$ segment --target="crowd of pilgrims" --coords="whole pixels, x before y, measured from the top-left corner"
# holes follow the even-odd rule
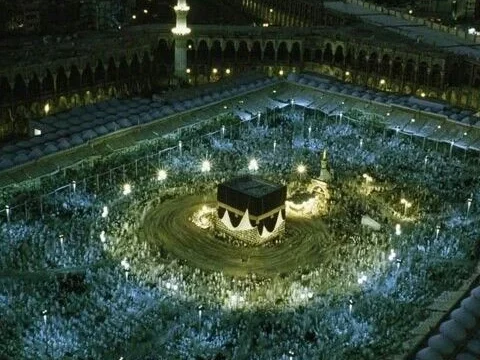
[[[427,306],[444,291],[455,290],[472,275],[478,256],[480,190],[474,169],[478,166],[478,157],[464,157],[462,153],[422,145],[422,140],[388,132],[344,114],[343,118],[328,118],[296,108],[263,115],[261,122],[243,122],[227,116],[176,133],[69,169],[38,181],[2,191],[1,200],[22,199],[12,204],[9,218],[4,211],[0,231],[0,359],[177,359],[380,359],[405,352],[401,345],[411,338],[410,331],[428,317]],[[260,176],[300,187],[319,174],[322,150],[326,150],[333,179],[329,185],[333,195],[324,221],[336,245],[329,249],[324,262],[266,278],[250,274],[241,278],[195,268],[156,245],[148,244],[137,234],[146,210],[180,195],[213,193],[218,183],[246,171],[250,159],[258,159]],[[368,215],[383,226],[378,232],[360,225],[361,215]],[[301,176],[294,171],[298,162],[306,165],[307,173]],[[207,159],[211,162],[211,172],[201,172],[201,162]],[[157,169],[166,169],[167,179],[157,180]],[[132,193],[122,195],[125,183],[131,184]],[[412,205],[405,209],[400,199],[407,199]],[[362,174],[367,174],[373,179],[368,182]]]

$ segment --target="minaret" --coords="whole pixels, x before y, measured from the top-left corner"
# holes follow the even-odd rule
[[[191,33],[191,29],[187,27],[187,15],[190,8],[187,4],[185,0],[178,0],[177,4],[174,8],[176,15],[176,27],[171,30],[174,35],[175,43],[175,67],[174,72],[176,77],[184,79],[187,77],[186,70],[187,72],[187,42],[185,36]]]

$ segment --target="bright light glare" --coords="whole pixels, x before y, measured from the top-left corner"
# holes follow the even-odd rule
[[[123,189],[123,195],[129,195],[131,192],[131,185],[129,184],[124,184]]]
[[[231,72],[231,71],[228,67],[225,71],[228,76]]]
[[[256,159],[251,159],[249,163],[248,168],[249,171],[258,171],[259,167],[258,163]]]
[[[401,235],[402,233],[401,229],[401,225],[400,224],[396,224],[395,227],[395,234],[397,235]]]
[[[165,170],[161,169],[162,170],[158,170],[157,176],[157,180],[159,181],[163,181],[166,180],[167,176],[167,172]]]
[[[201,165],[201,172],[206,173],[206,172],[210,172],[211,168],[211,164],[209,160],[204,160]]]
[[[44,110],[46,114],[48,114],[50,110],[50,106],[48,103],[44,106]]]
[[[100,234],[100,239],[102,243],[105,243],[106,242],[106,238],[105,231],[102,231]]]
[[[367,280],[367,276],[364,274],[362,274],[358,279],[357,281],[360,285],[366,282]]]
[[[297,172],[300,174],[304,174],[306,171],[306,166],[303,164],[299,164],[297,167]]]
[[[108,216],[109,212],[108,208],[109,207],[105,206],[103,208],[102,215],[101,213],[102,218],[106,218]]]
[[[373,180],[373,178],[367,174],[365,172],[362,176],[368,184],[368,182],[372,182]]]
[[[388,256],[388,260],[391,261],[395,260],[396,256],[396,254],[394,250],[392,249],[391,248],[390,254]]]
[[[412,207],[410,206],[412,205],[411,202],[409,202],[404,198],[403,197],[400,201],[400,203],[404,205],[405,207],[406,208]]]

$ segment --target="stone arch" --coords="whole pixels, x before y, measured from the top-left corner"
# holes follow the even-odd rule
[[[327,43],[323,54],[323,62],[328,64],[332,62],[333,61],[333,57],[332,46],[330,43]]]
[[[12,90],[9,83],[7,78],[3,76],[2,76],[0,80],[0,103],[6,103],[11,101],[11,96]]]
[[[122,56],[120,60],[119,69],[118,67],[119,80],[122,79],[128,79],[130,76],[130,70],[128,65],[127,60],[125,56]]]
[[[91,90],[90,92],[89,90],[85,92],[83,97],[83,101],[85,105],[90,104],[93,102],[93,96],[91,92]]]
[[[262,51],[261,46],[259,41],[255,41],[252,46],[251,53],[250,51],[251,57],[251,59],[255,61],[261,61],[262,55]]]
[[[300,43],[296,41],[296,42],[293,43],[292,46],[290,54],[290,59],[292,63],[296,64],[301,62],[301,50]]]
[[[168,43],[166,39],[160,39],[158,44],[158,48],[157,49],[156,54],[158,58],[158,62],[165,64],[173,64],[174,59],[174,55],[171,47]]]
[[[115,86],[110,86],[108,89],[108,93],[109,97],[116,97],[117,95],[117,90]]]
[[[69,107],[69,105],[66,97],[64,96],[60,96],[57,102],[57,103],[56,107],[58,111],[64,111],[68,109]]]
[[[30,104],[30,110],[29,108],[30,113],[34,115],[36,117],[42,117],[43,113],[42,115],[43,108],[42,105],[38,102],[34,102]]]
[[[70,101],[71,106],[74,107],[78,106],[83,105],[82,99],[78,93],[76,93],[71,96]]]
[[[336,48],[334,58],[334,63],[337,65],[343,65],[344,61],[343,47],[340,45],[339,44]]]
[[[49,69],[48,71],[48,68],[45,76],[42,81],[42,85],[43,93],[45,94],[49,94],[54,93],[55,89],[54,83],[54,79]]]
[[[87,86],[93,86],[94,84],[94,80],[93,73],[91,67],[89,63],[88,62],[82,74],[82,85]]]
[[[314,54],[314,58],[313,60],[318,63],[322,63],[323,59],[323,53],[321,49],[316,49]]]
[[[81,76],[79,71],[76,65],[72,65],[70,68],[69,82],[71,90],[72,89],[79,89],[81,86]]]
[[[230,40],[226,42],[224,51],[223,52],[223,58],[226,62],[230,62],[231,63],[235,61],[235,46],[233,41]]]
[[[312,52],[310,48],[305,48],[303,52],[303,59],[305,62],[309,62],[312,61]]]
[[[117,80],[117,74],[118,74],[116,65],[115,61],[113,57],[110,57],[108,61],[107,71],[106,72],[106,76],[107,82],[116,82]]]
[[[450,86],[455,86],[459,85],[461,80],[460,80],[462,76],[462,72],[459,64],[458,63],[454,63],[450,65],[449,70],[448,82]]]
[[[267,41],[266,45],[265,46],[263,58],[265,61],[274,62],[275,60],[275,51],[273,41]]]
[[[138,57],[139,56],[135,53],[132,58],[129,69],[130,71],[130,75],[133,77],[137,77],[140,75],[141,69],[140,63]]]
[[[56,87],[57,93],[63,93],[67,91],[68,91],[68,79],[64,70],[63,66],[61,66],[57,69],[56,74]]]
[[[25,100],[27,95],[27,87],[25,82],[23,78],[20,74],[16,74],[14,81],[13,96],[14,100],[21,101]]]
[[[163,64],[160,64],[158,68],[158,73],[160,77],[167,77],[168,75],[168,70],[167,65]],[[116,90],[117,92],[118,94],[118,90]]]
[[[104,66],[102,60],[99,59],[96,66],[94,75],[96,84],[97,83],[104,83],[106,79],[106,74]]]
[[[277,60],[282,63],[286,63],[288,62],[289,54],[286,42],[284,41],[283,41],[279,44],[277,52]]]
[[[213,41],[210,52],[211,56],[211,59],[213,63],[217,64],[221,63],[222,59],[222,51],[221,44],[220,40],[217,40]]]
[[[38,77],[36,73],[34,73],[32,78],[31,79],[28,84],[28,96],[31,98],[37,98],[41,93],[41,85]],[[1,88],[0,91],[2,91]]]
[[[96,101],[102,101],[106,98],[104,89],[100,87],[101,88],[97,88],[97,90],[95,96]]]
[[[142,73],[143,75],[147,75],[150,74],[151,70],[151,65],[150,56],[148,52],[146,50],[143,55],[142,62]]]
[[[384,76],[389,76],[390,70],[390,63],[391,59],[389,54],[384,54],[381,60],[379,67],[379,73]]]
[[[415,80],[415,64],[414,60],[410,59],[409,59],[406,64],[405,66],[404,73],[404,77],[405,81],[412,82],[416,81]]]
[[[436,64],[432,66],[432,69],[430,75],[430,85],[433,87],[440,88],[442,85],[441,72],[442,70],[440,65],[438,64]]]
[[[372,52],[369,57],[368,62],[368,66],[367,71],[370,73],[374,72],[375,74],[378,70],[378,55],[376,52]]]
[[[420,85],[427,85],[428,83],[428,65],[426,62],[422,61],[419,65],[418,67],[417,76],[417,83]]]
[[[403,64],[403,62],[401,58],[397,56],[398,57],[395,57],[392,63],[392,70],[391,75],[393,79],[398,80],[402,79],[403,73],[403,68],[402,70]]]
[[[247,41],[240,41],[237,53],[237,60],[242,63],[244,63],[248,62],[249,54],[248,46],[246,42]]]
[[[365,50],[361,50],[358,55],[357,58],[357,68],[362,71],[367,71],[367,54]]]
[[[188,39],[187,42],[187,53],[186,51],[187,59],[187,64],[188,66],[192,66],[194,64],[195,60],[195,53],[196,51],[194,42],[192,39]]]
[[[345,64],[349,67],[354,67],[354,52],[352,48],[348,48],[345,57]]]
[[[208,63],[209,53],[209,51],[207,43],[205,40],[201,40],[198,45],[196,57],[197,63],[206,64]]]

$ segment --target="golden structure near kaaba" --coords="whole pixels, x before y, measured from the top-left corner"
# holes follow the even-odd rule
[[[282,236],[285,230],[285,203],[287,190],[285,185],[275,184],[254,176],[242,176],[219,184],[217,192],[217,211],[218,215],[215,222],[216,231],[240,240],[252,245],[258,245],[278,237]]]

